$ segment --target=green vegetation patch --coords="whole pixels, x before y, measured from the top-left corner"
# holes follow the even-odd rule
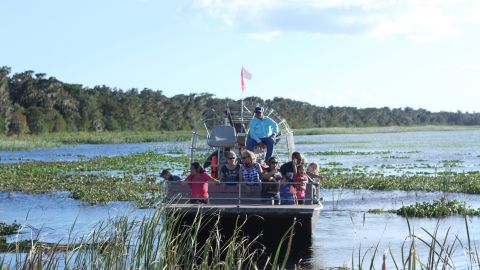
[[[442,174],[430,175],[419,174],[407,175],[385,175],[381,173],[365,173],[339,170],[339,168],[322,168],[322,174],[325,178],[322,182],[322,188],[339,188],[360,189],[383,190],[423,191],[428,192],[436,191],[453,192],[472,194],[480,194],[480,172],[451,172]]]
[[[467,207],[465,202],[462,202],[458,200],[448,200],[444,198],[439,199],[441,200],[435,200],[432,202],[416,202],[415,204],[411,205],[404,206],[396,211],[398,215],[410,217],[441,217],[457,215],[480,216],[480,209],[474,209]]]
[[[411,157],[407,156],[396,156],[393,155],[389,156],[384,156],[381,158],[386,159],[408,159]]]
[[[416,202],[415,204],[403,206],[396,210],[370,209],[369,208],[368,213],[377,214],[390,213],[394,213],[406,217],[444,217],[456,215],[471,216],[480,216],[480,209],[474,209],[466,206],[466,203],[455,199],[453,200],[449,200],[445,198],[441,198],[432,202]]]
[[[102,203],[110,201],[116,201],[135,200],[142,205],[146,202],[145,198],[158,195],[161,191],[156,179],[159,169],[166,167],[179,169],[187,167],[188,159],[184,156],[174,156],[161,154],[154,152],[145,152],[127,156],[107,157],[100,157],[86,161],[62,162],[42,162],[38,161],[12,164],[0,164],[0,191],[19,191],[29,193],[48,193],[62,191],[69,191],[72,198],[92,203]],[[112,177],[111,172],[116,172]]]
[[[317,152],[306,152],[303,154],[307,155],[326,156],[332,156],[351,155],[382,155],[389,154],[392,152],[390,151],[374,151],[370,152],[366,151],[321,151]]]
[[[80,144],[111,144],[134,143],[159,142],[170,141],[186,141],[190,139],[193,133],[186,131],[128,131],[106,132],[74,132],[52,133],[44,133],[36,135],[28,135],[12,136],[0,135],[0,151],[9,151],[24,150],[40,148],[51,148],[65,145]]]

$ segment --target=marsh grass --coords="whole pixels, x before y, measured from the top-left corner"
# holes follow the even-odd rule
[[[292,231],[287,231],[282,239],[278,248],[272,254],[267,254],[257,238],[252,238],[243,234],[242,229],[243,224],[238,224],[231,235],[227,236],[222,235],[217,215],[205,215],[198,212],[191,223],[184,223],[184,214],[168,208],[165,206],[158,209],[150,216],[146,216],[140,220],[131,220],[126,217],[117,218],[100,225],[87,236],[76,238],[70,235],[66,244],[53,244],[47,247],[35,243],[27,250],[21,250],[17,247],[12,250],[15,255],[15,259],[8,261],[0,257],[0,269],[153,269],[284,269],[287,262],[291,244]],[[286,242],[286,250],[281,250],[282,242]],[[206,228],[207,224],[213,224],[212,228]],[[200,234],[207,232],[206,238]]]
[[[142,207],[148,207],[159,193],[158,177],[160,169],[169,168],[176,171],[184,171],[188,166],[188,158],[183,155],[160,154],[155,152],[144,152],[126,156],[106,157],[99,157],[87,160],[51,162],[32,161],[28,162],[0,164],[0,191],[20,191],[28,193],[47,193],[63,191],[69,191],[72,198],[92,203],[101,203],[118,200],[134,200]],[[321,172],[324,177],[321,188],[365,189],[376,190],[435,191],[454,192],[474,194],[480,194],[480,172],[452,172],[450,167],[445,171],[430,174],[414,172],[406,173],[403,168],[387,165],[379,165],[379,169],[396,169],[403,175],[387,175],[380,172],[369,172],[367,167],[358,166],[350,168],[343,168],[340,162],[328,162]],[[421,163],[418,167],[431,169],[436,167]],[[454,161],[447,163],[449,167],[459,162]]]
[[[480,209],[474,209],[466,206],[466,203],[458,200],[450,200],[443,198],[430,202],[416,202],[415,204],[403,206],[395,212],[399,215],[409,217],[442,217],[455,215],[474,216],[480,216]]]
[[[362,156],[369,155],[382,155],[389,154],[392,152],[390,151],[375,151],[371,152],[363,151],[320,151],[318,152],[307,152],[303,153],[306,155],[315,156],[334,156],[353,155],[358,155]]]
[[[422,227],[419,234],[410,223],[409,219],[406,220],[409,232],[401,246],[399,253],[394,253],[390,247],[381,255],[378,251],[378,244],[362,252],[361,246],[357,251],[353,250],[351,262],[351,269],[376,269],[376,265],[380,269],[405,269],[409,270],[422,269],[480,269],[480,254],[478,248],[472,241],[467,217],[465,217],[466,239],[462,242],[460,235],[450,236],[450,226],[442,236],[439,232],[440,218],[432,232]],[[463,254],[462,260],[459,259],[458,252]],[[380,260],[379,256],[382,256]]]
[[[424,126],[399,126],[377,127],[341,127],[321,128],[299,129],[294,130],[295,135],[312,135],[335,134],[348,134],[383,133],[412,132],[419,131],[452,131],[471,130],[475,130],[479,128],[479,126],[435,126],[428,125]]]
[[[457,215],[470,216],[480,216],[480,209],[474,209],[466,205],[466,203],[458,200],[449,200],[445,198],[441,198],[441,199],[430,202],[417,202],[414,204],[406,205],[396,210],[392,209],[391,210],[377,209],[370,209],[366,212],[374,214],[392,213],[409,218],[407,217],[418,217],[416,218],[425,217],[431,218],[433,217],[437,218]]]
[[[112,144],[135,143],[153,142],[176,141],[188,141],[191,136],[191,131],[140,131],[136,132],[130,131],[124,131],[122,132],[79,132],[57,133],[48,133],[36,135],[8,136],[0,135],[0,151],[9,151],[24,150],[40,148],[49,148],[75,144]]]
[[[448,192],[454,192],[470,194],[480,194],[480,172],[444,172],[431,175],[418,174],[408,175],[385,175],[381,173],[371,173],[353,172],[349,170],[345,172],[338,168],[331,169],[322,169],[322,174],[324,178],[321,183],[323,188],[336,188],[359,189],[382,190],[426,191],[427,192],[439,191]]]
[[[49,193],[63,191],[69,191],[72,198],[92,203],[102,203],[110,201],[117,201],[134,200],[144,207],[148,204],[146,196],[156,196],[160,191],[160,187],[157,181],[158,172],[162,167],[187,168],[188,159],[182,156],[178,157],[151,152],[145,152],[127,156],[107,157],[100,157],[88,160],[69,162],[43,162],[37,161],[20,163],[0,164],[0,191],[20,191],[28,193]],[[113,171],[117,172],[113,176],[108,173]]]
[[[109,132],[77,132],[49,133],[34,135],[10,136],[0,135],[0,151],[14,151],[41,148],[49,148],[75,144],[113,144],[154,142],[175,141],[188,141],[191,137],[191,131],[127,131]],[[375,127],[353,128],[340,128],[342,127],[328,128],[298,129],[293,132],[297,135],[346,134],[385,133],[424,131],[448,131],[471,130],[478,129],[478,126],[415,126],[403,127],[396,126],[392,127]],[[200,136],[204,136],[203,131],[199,131]],[[319,142],[303,142],[309,144],[313,143],[317,144]],[[365,142],[348,142],[351,143],[367,143]]]

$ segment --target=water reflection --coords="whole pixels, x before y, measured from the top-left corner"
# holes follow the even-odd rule
[[[324,209],[321,214],[313,236],[313,254],[311,261],[315,269],[328,267],[351,266],[352,253],[357,263],[359,250],[362,256],[370,249],[364,267],[368,267],[369,259],[378,244],[378,249],[375,264],[375,268],[381,268],[381,260],[383,253],[391,251],[396,260],[401,260],[401,249],[406,240],[405,253],[409,247],[409,227],[406,219],[395,214],[371,214],[366,212],[373,208],[396,209],[405,204],[409,204],[419,201],[429,201],[445,196],[450,199],[464,200],[474,208],[480,207],[480,196],[476,195],[456,194],[444,194],[440,192],[427,193],[419,192],[407,192],[397,191],[389,192],[375,191],[327,190],[322,193],[326,199]],[[464,217],[460,216],[439,219],[433,218],[409,218],[410,227],[415,234],[430,242],[431,239],[422,227],[432,234],[439,222],[438,236],[442,241],[449,229],[449,245],[457,237],[464,245],[468,243]],[[480,226],[478,217],[468,218],[471,241],[478,246],[480,242]],[[462,248],[458,248],[452,259],[457,267],[466,266],[467,259]],[[417,240],[419,257],[427,258],[427,249]],[[393,267],[393,262],[388,254],[387,266]],[[338,199],[338,203],[328,199],[334,197]],[[334,195],[325,196],[329,193]]]
[[[65,242],[68,238],[73,225],[73,236],[80,236],[89,234],[96,225],[109,219],[121,216],[129,216],[133,218],[137,217],[140,218],[154,210],[136,209],[133,203],[125,202],[114,202],[101,205],[92,205],[69,198],[67,192],[52,194],[47,194],[31,195],[18,192],[0,192],[0,221],[8,223],[17,223],[23,225],[24,229],[20,235],[18,235],[19,239],[30,239],[32,235],[38,235],[40,241],[55,242]],[[18,236],[9,236],[6,241],[12,241]]]

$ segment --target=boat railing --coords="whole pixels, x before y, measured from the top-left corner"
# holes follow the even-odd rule
[[[162,183],[166,189],[166,201],[178,204],[189,204],[192,199],[199,199],[197,198],[190,198],[190,184],[207,184],[209,197],[207,201],[211,205],[272,205],[276,203],[276,199],[269,198],[262,195],[262,186],[265,187],[275,185],[279,188],[283,187],[279,185],[298,186],[299,182],[279,183],[260,182],[258,183],[236,182],[223,182],[219,183],[211,182],[206,183],[202,182],[188,182],[184,181],[170,182],[166,181]],[[318,184],[309,182],[304,184],[306,188],[305,193],[305,199],[296,198],[294,189],[292,189],[292,196],[284,197],[278,192],[280,198],[279,203],[283,205],[288,204],[296,204],[313,205],[318,204],[320,198]]]

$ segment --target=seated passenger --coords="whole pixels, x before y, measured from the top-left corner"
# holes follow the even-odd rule
[[[263,142],[267,148],[266,156],[264,158],[265,161],[268,161],[272,155],[275,142],[274,138],[278,135],[279,131],[278,125],[275,121],[268,117],[263,115],[264,108],[260,107],[255,107],[255,115],[252,119],[249,124],[249,134],[246,142],[246,146],[248,150],[254,152],[255,146]]]
[[[203,164],[203,168],[206,169],[207,167],[211,167],[210,171],[211,171],[210,175],[215,178],[216,177],[218,177],[218,171],[217,173],[218,167],[217,169],[218,159],[218,152],[219,151],[215,150],[208,156]]]
[[[313,162],[308,165],[307,170],[308,181],[313,183],[312,188],[313,197],[314,203],[319,203],[320,199],[320,190],[318,186],[320,182],[324,179],[323,176],[319,175],[320,170],[320,166],[317,163]]]
[[[247,186],[258,186],[261,181],[262,169],[262,167],[256,161],[256,157],[254,153],[248,150],[244,150],[242,153],[242,160],[243,164],[241,168],[240,179],[240,181],[245,182]]]
[[[190,187],[190,203],[207,204],[209,196],[208,191],[208,182],[210,181],[220,183],[217,179],[213,178],[207,173],[205,171],[201,165],[197,162],[193,162],[191,165],[191,172],[188,176],[185,181]]]
[[[323,181],[323,176],[319,175],[320,169],[319,165],[317,163],[313,162],[309,164],[307,168],[307,172],[306,172],[309,178],[309,181],[313,182],[315,184],[319,184],[322,179]]]
[[[292,183],[290,179],[282,178],[282,183],[280,189],[280,193],[281,205],[292,205],[296,204],[296,192],[295,188]]]
[[[303,164],[303,159],[302,155],[298,152],[293,152],[291,156],[291,161],[284,163],[280,168],[280,173],[281,171],[283,177],[293,181],[293,177],[296,172],[297,172],[297,166]]]
[[[308,178],[304,168],[303,165],[298,165],[297,168],[297,172],[294,176],[293,180],[296,184],[294,185],[296,190],[296,196],[298,204],[305,204],[305,199],[306,185],[308,181]]]
[[[235,153],[232,151],[230,151],[226,153],[227,162],[220,170],[219,176],[219,180],[227,185],[234,186],[240,181],[240,168],[241,168],[239,164],[237,164],[237,157]]]
[[[280,184],[282,177],[281,173],[278,170],[278,159],[275,157],[271,157],[268,161],[268,167],[263,171],[262,176],[262,196],[264,204],[269,204],[280,205],[280,193],[279,195]]]
[[[169,170],[166,169],[162,170],[162,171],[160,175],[165,181],[180,181],[181,179],[180,177],[176,175],[172,175]]]

